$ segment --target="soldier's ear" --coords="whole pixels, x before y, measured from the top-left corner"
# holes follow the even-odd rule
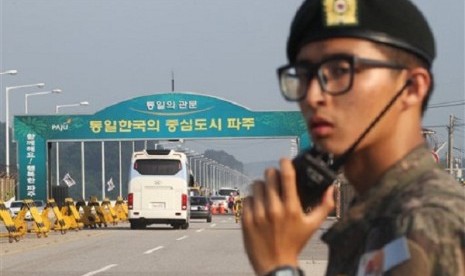
[[[428,71],[424,68],[419,67],[410,70],[409,74],[410,76],[406,84],[406,92],[403,98],[404,108],[410,108],[414,106],[417,106],[421,108],[422,103],[427,95],[429,88],[431,84],[431,77]]]

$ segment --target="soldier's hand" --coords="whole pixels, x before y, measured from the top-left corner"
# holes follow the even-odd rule
[[[283,158],[280,162],[280,170],[272,169],[267,169],[265,173],[265,181],[254,181],[252,188],[253,195],[245,200],[243,204],[242,221],[242,228],[244,245],[250,261],[256,273],[261,275],[272,270],[278,266],[287,265],[298,266],[298,255],[309,239],[319,228],[326,218],[329,212],[333,210],[335,205],[333,197],[334,188],[330,187],[325,193],[321,204],[306,215],[303,211],[297,193],[295,171],[290,160]]]

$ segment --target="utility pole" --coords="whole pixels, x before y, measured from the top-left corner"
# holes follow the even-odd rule
[[[450,175],[451,174],[453,174],[453,159],[454,161],[453,154],[453,138],[455,124],[455,120],[456,118],[452,115],[450,115],[448,130],[448,157],[447,162]]]
[[[171,88],[172,92],[176,91],[173,89],[175,89],[174,84],[175,84],[174,77],[174,73],[175,72],[171,71]]]

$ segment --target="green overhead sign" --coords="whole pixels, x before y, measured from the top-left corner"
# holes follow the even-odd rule
[[[308,145],[308,137],[306,131],[306,126],[300,112],[290,111],[253,111],[234,103],[219,98],[198,94],[177,92],[156,94],[134,98],[108,107],[92,115],[17,116],[14,117],[14,132],[18,147],[19,177],[20,184],[19,193],[19,198],[34,198],[47,199],[47,183],[51,182],[47,178],[47,142],[60,141],[85,141],[162,139],[233,138],[298,137],[302,146]]]

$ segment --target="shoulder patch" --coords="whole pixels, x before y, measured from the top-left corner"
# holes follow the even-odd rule
[[[410,253],[407,239],[403,236],[392,241],[387,244],[382,248],[378,250],[374,250],[363,254],[360,260],[358,268],[357,276],[370,275],[381,275],[396,266],[410,259]]]

